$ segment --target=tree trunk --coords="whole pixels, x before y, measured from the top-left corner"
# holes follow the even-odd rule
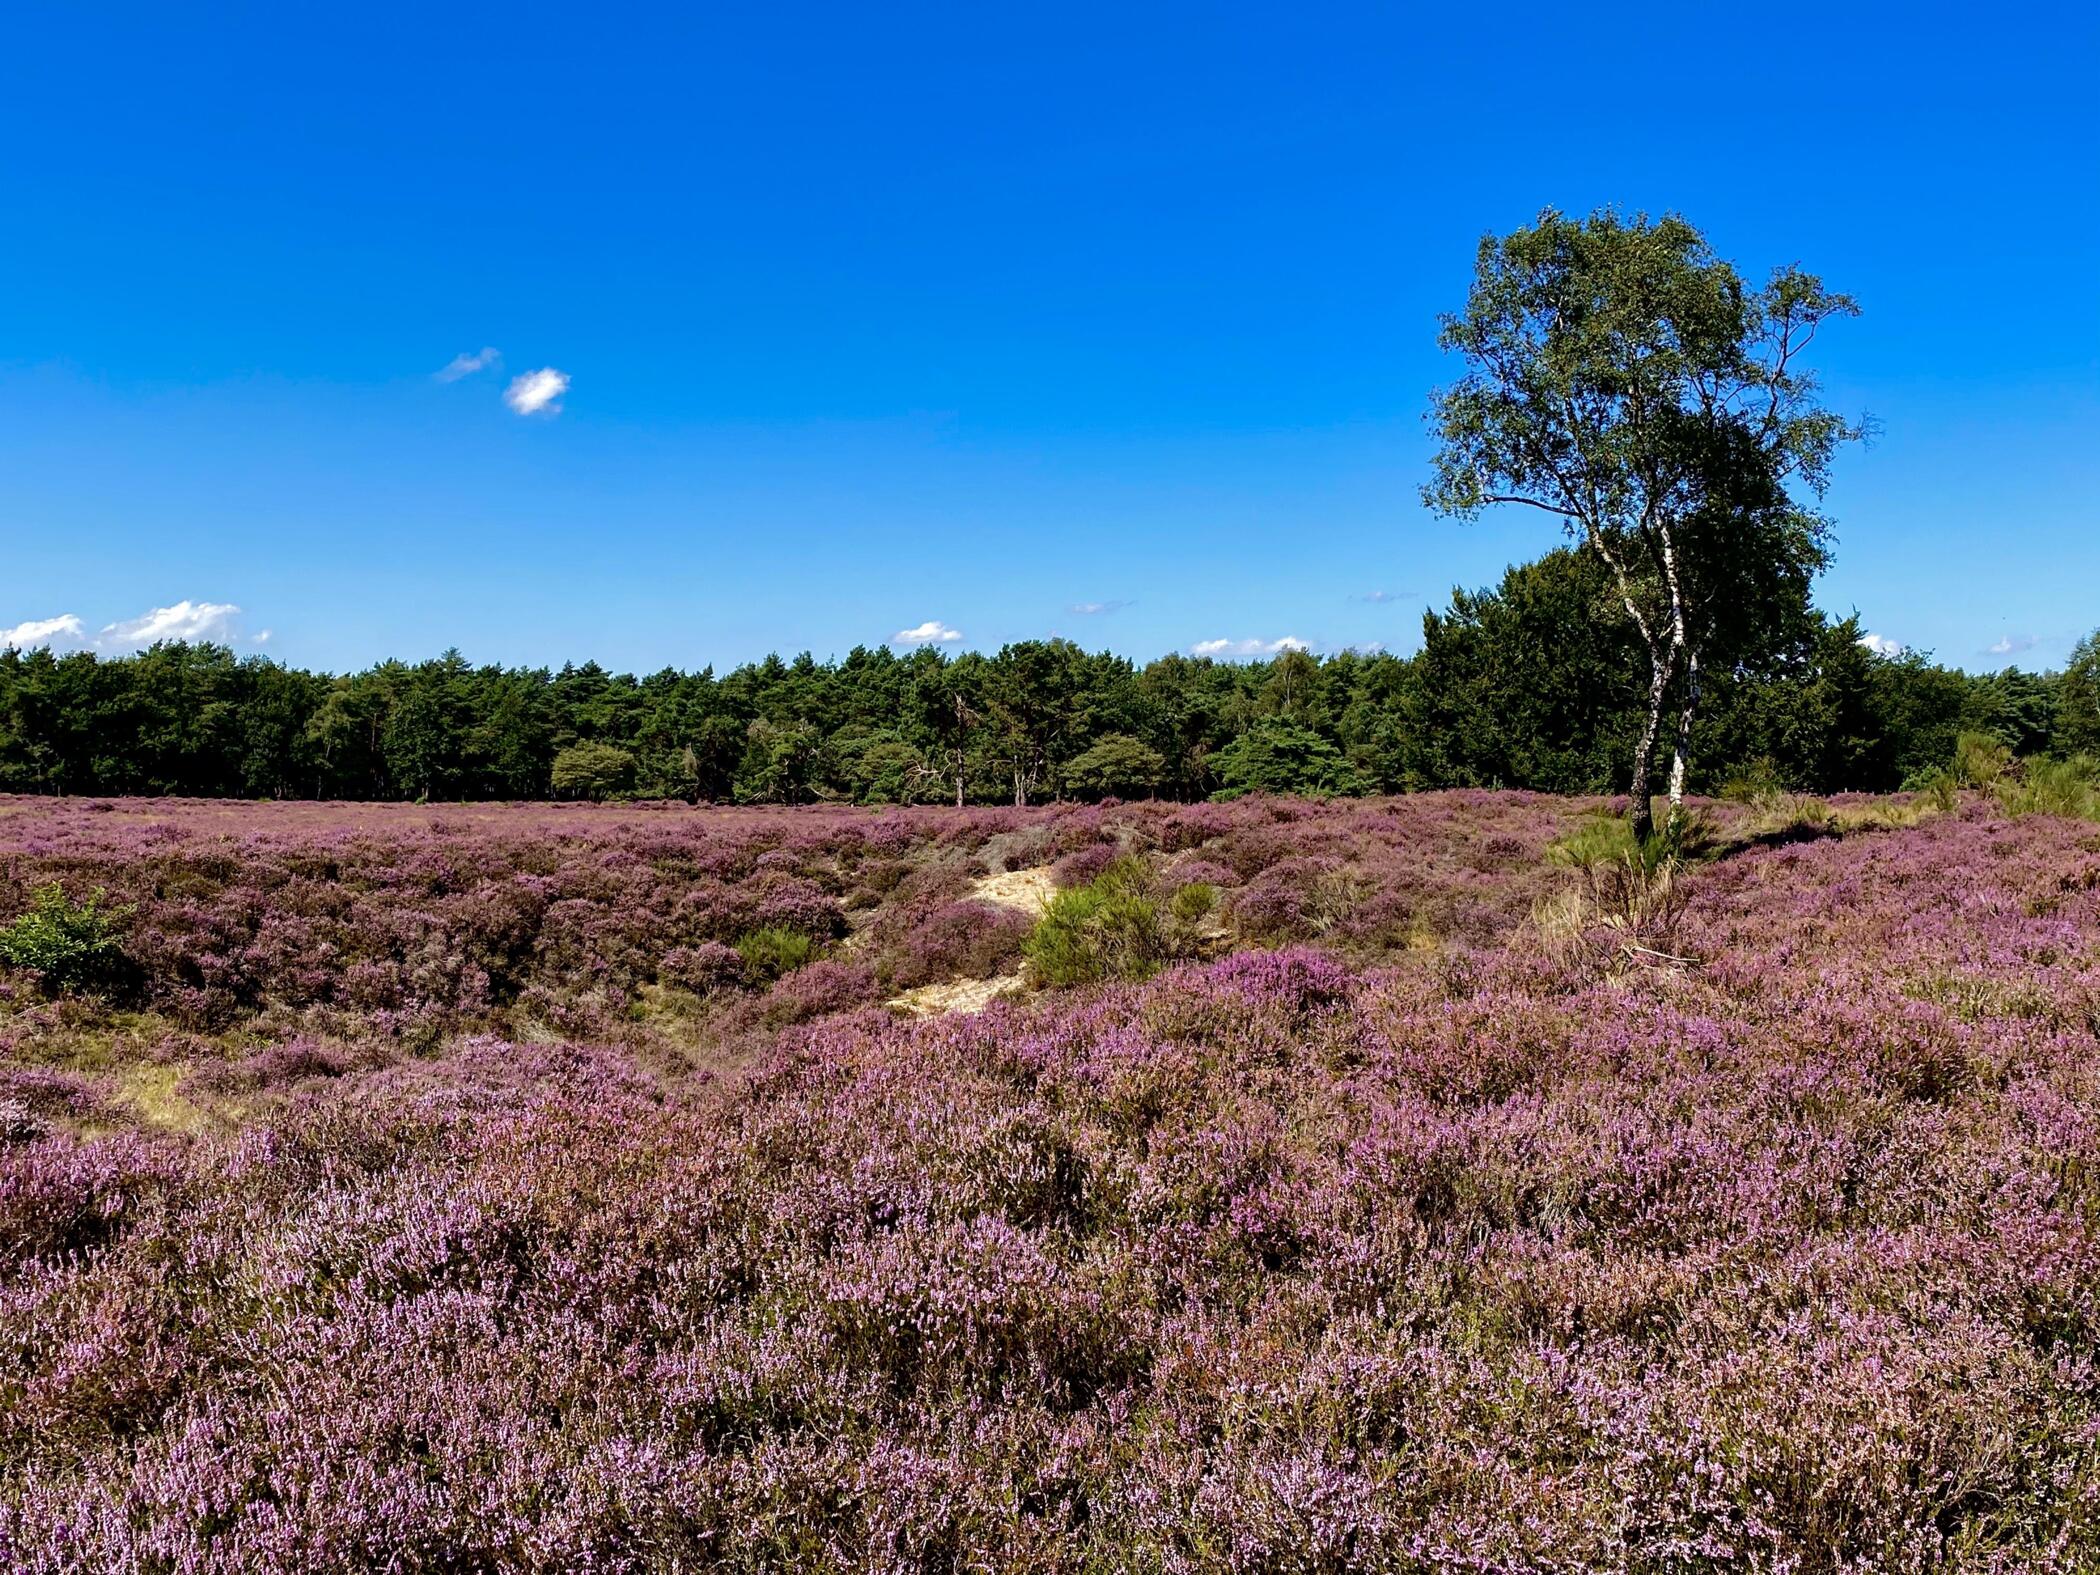
[[[1684,702],[1679,717],[1670,780],[1671,817],[1673,824],[1681,815],[1688,761],[1690,732],[1700,697],[1700,673],[1697,649],[1686,648],[1686,689]]]
[[[1650,649],[1651,676],[1645,725],[1636,748],[1631,786],[1631,807],[1632,829],[1636,841],[1645,842],[1653,833],[1651,791],[1655,752],[1658,746],[1663,705],[1670,675],[1670,662],[1666,652]]]

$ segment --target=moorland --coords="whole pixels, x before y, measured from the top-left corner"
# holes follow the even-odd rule
[[[0,913],[16,914],[0,1011],[0,1565],[21,1570],[2080,1570],[2100,1547],[2100,827],[1946,783],[1931,794],[1695,803],[1667,860],[1649,857],[1608,803],[1513,793],[1006,808],[396,805],[0,799]]]

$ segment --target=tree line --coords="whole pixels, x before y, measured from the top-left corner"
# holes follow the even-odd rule
[[[416,800],[648,797],[724,802],[1027,802],[1155,795],[1185,799],[1252,791],[1352,794],[1478,785],[1578,793],[1627,791],[1651,696],[1640,633],[1616,611],[1620,588],[1596,553],[1564,547],[1428,614],[1415,655],[1286,652],[1262,664],[1167,656],[1143,665],[1057,639],[1014,643],[993,654],[856,648],[841,661],[771,657],[730,670],[617,675],[591,663],[554,669],[472,665],[458,653],[331,676],[206,644],[163,644],[131,656],[0,651],[0,788],[10,792]],[[1916,654],[1882,655],[1861,644],[1859,622],[1820,614],[1800,584],[1759,641],[1706,673],[1689,749],[1693,792],[1749,783],[1817,792],[1891,789],[1948,761],[1962,732],[1990,732],[2017,755],[2100,752],[2100,651],[2089,637],[2061,673],[1969,675]]]

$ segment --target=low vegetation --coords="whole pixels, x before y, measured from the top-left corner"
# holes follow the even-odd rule
[[[138,973],[125,998],[47,992],[33,967],[0,976],[0,1565],[28,1570],[1105,1568],[2080,1571],[2100,1555],[2092,1439],[2100,1428],[2100,1171],[2100,828],[1968,788],[1943,810],[1913,799],[1701,805],[1702,836],[1640,845],[1604,807],[1508,793],[1019,811],[741,811],[0,801],[0,910],[70,934],[87,904]],[[879,1004],[906,980],[995,980],[1027,962],[1040,987],[971,1014],[908,1021]],[[1053,888],[1039,919],[1004,894]]]

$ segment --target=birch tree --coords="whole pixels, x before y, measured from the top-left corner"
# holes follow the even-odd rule
[[[1857,315],[1856,304],[1797,267],[1783,267],[1754,289],[1681,217],[1623,219],[1608,209],[1578,221],[1549,210],[1533,226],[1481,241],[1465,311],[1442,319],[1441,346],[1464,359],[1462,378],[1435,394],[1430,421],[1441,443],[1424,502],[1443,514],[1469,519],[1492,504],[1544,511],[1606,566],[1645,656],[1645,712],[1631,767],[1634,832],[1651,836],[1657,753],[1669,731],[1672,823],[1680,812],[1703,681],[1716,662],[1753,658],[1828,559],[1832,526],[1819,509],[1834,452],[1866,429],[1826,408],[1802,357],[1827,321]]]

